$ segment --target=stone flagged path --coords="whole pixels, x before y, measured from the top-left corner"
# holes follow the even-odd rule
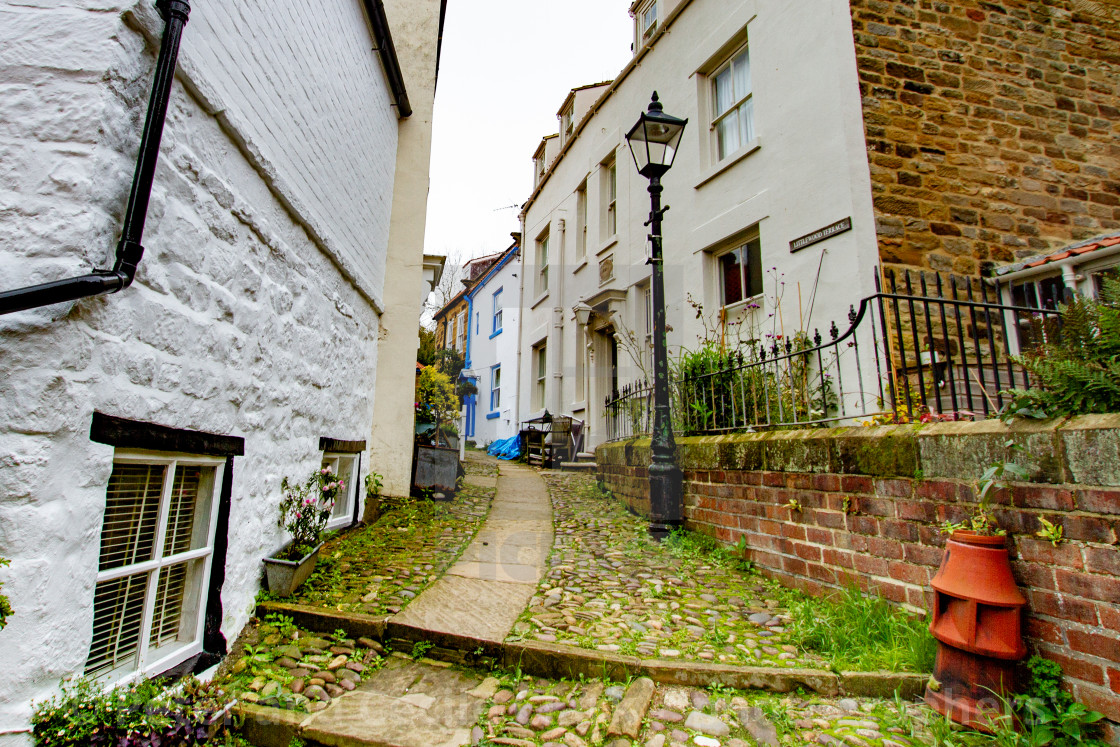
[[[552,542],[552,510],[548,494],[539,474],[524,465],[503,462],[498,469],[497,492],[488,517],[455,565],[448,569],[445,575],[416,599],[393,620],[415,627],[438,632],[453,633],[496,642],[504,640],[532,596],[541,577]]]

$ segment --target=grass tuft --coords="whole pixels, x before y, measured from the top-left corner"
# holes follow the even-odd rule
[[[932,671],[937,648],[936,641],[928,631],[929,617],[912,614],[876,596],[863,594],[858,588],[850,587],[834,600],[816,599],[795,591],[782,590],[783,603],[790,611],[794,621],[786,628],[793,643],[828,658],[834,669],[842,671],[873,671],[877,670],[927,672]]]

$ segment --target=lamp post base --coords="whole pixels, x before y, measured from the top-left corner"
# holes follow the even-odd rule
[[[650,500],[650,515],[648,529],[650,536],[658,541],[665,539],[673,531],[683,526],[682,503],[682,473],[676,465],[670,462],[654,462],[649,468]]]

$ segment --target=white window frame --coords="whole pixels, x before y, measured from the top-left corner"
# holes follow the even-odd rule
[[[576,191],[576,255],[577,259],[581,259],[587,256],[587,183],[586,178],[579,186]]]
[[[602,215],[601,240],[607,241],[618,235],[617,204],[618,189],[617,180],[617,160],[613,153],[610,158],[602,163]]]
[[[561,145],[570,140],[574,132],[574,104],[561,111],[560,120]]]
[[[497,412],[500,408],[501,380],[501,365],[497,364],[491,367],[491,384],[489,412]]]
[[[760,278],[759,283],[755,293],[750,293],[749,280],[750,265],[748,256],[744,260],[744,254],[748,254],[751,244],[757,244],[757,252],[758,262],[761,268],[761,238],[756,234],[734,242],[725,248],[713,254],[716,276],[716,284],[719,295],[718,304],[720,308],[732,311],[744,308],[749,304],[762,298],[764,291],[762,287],[764,280]],[[722,270],[722,258],[735,252],[739,252],[740,279],[742,298],[731,302],[726,301],[726,290],[724,282],[724,274]]]
[[[137,647],[135,666],[123,665],[87,673],[110,686],[161,673],[202,652],[206,612],[218,514],[226,463],[224,458],[134,450],[118,450],[114,455],[114,464],[163,466],[165,470],[151,559],[97,572],[97,584],[147,573],[147,586]],[[180,467],[196,466],[212,470],[210,481],[210,509],[205,544],[200,547],[163,558],[171,496],[174,485],[176,470]],[[194,638],[173,647],[165,646],[155,650],[150,647],[154,608],[159,587],[160,574],[167,568],[201,560],[201,569],[197,573],[194,600],[195,629]],[[181,619],[189,619],[190,590],[185,588]]]
[[[640,8],[637,15],[641,41],[646,42],[653,35],[657,28],[659,21],[659,10],[657,0],[651,0]]]
[[[493,293],[492,333],[494,336],[503,330],[503,312],[504,308],[502,304],[502,298],[503,288],[500,288]]]
[[[543,341],[532,347],[533,385],[532,403],[534,411],[544,409],[546,400],[547,366],[547,342]]]
[[[547,229],[536,239],[536,258],[537,262],[536,281],[536,289],[537,295],[542,295],[548,292],[549,288],[549,243],[550,235]]]
[[[730,55],[708,76],[710,83],[711,117],[710,132],[713,161],[718,163],[732,158],[741,152],[757,138],[757,132],[755,126],[753,108],[753,80],[751,76],[749,45],[744,43]],[[737,124],[745,114],[749,123],[744,136],[741,125],[737,126],[735,131],[739,141],[734,148],[730,148],[721,153],[722,142],[720,136],[719,125],[734,118]],[[719,110],[718,82],[721,75],[729,73],[732,86],[732,98],[723,111]],[[747,91],[735,91],[735,67],[745,63],[747,70]]]
[[[358,460],[361,453],[333,452],[324,452],[322,458],[322,467],[328,468],[337,476],[343,480],[346,489],[337,498],[326,526],[327,530],[333,530],[348,526],[353,522],[354,509],[358,498],[357,486],[359,482],[359,471]]]

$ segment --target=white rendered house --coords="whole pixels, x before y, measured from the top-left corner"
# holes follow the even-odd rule
[[[467,437],[480,447],[514,435],[518,432],[517,405],[518,340],[521,312],[519,294],[520,290],[521,254],[519,245],[515,242],[493,264],[482,278],[467,291],[469,323],[464,374],[472,379],[478,391],[466,404]]]
[[[673,168],[663,177],[663,203],[672,206],[663,221],[669,356],[698,346],[700,338],[776,337],[844,321],[850,304],[872,293],[878,250],[850,9],[846,2],[831,0],[810,13],[797,5],[763,0],[647,0],[634,4],[635,56],[612,83],[574,90],[560,111],[561,134],[544,139],[534,158],[535,187],[523,209],[524,276],[523,285],[521,420],[550,413],[570,415],[587,422],[589,448],[606,438],[603,399],[627,383],[652,379],[652,318],[648,256],[649,183],[637,173],[624,137],[656,90],[667,114],[689,119]],[[793,249],[794,240],[839,223],[847,228],[803,249]],[[590,308],[588,324],[579,323],[580,310]]]

